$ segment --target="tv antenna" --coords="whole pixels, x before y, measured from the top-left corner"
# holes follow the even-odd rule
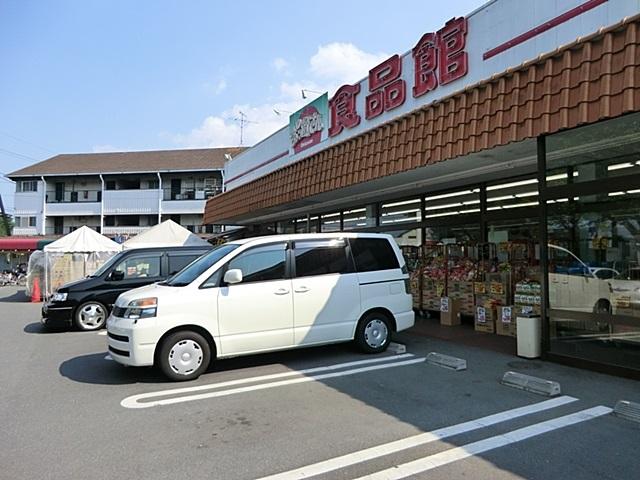
[[[240,126],[240,145],[243,145],[243,139],[244,129],[247,124],[256,124],[260,122],[258,122],[250,120],[247,119],[247,115],[243,112],[239,111],[239,115],[231,120],[239,122]]]

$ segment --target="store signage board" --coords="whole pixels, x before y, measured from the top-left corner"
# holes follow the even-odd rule
[[[416,99],[437,89],[439,85],[445,85],[456,81],[467,75],[469,68],[468,56],[466,49],[468,22],[466,17],[459,17],[449,20],[439,31],[425,33],[406,57],[413,65],[403,73],[403,58],[397,53],[371,69],[367,78],[359,84],[341,86],[329,102],[331,123],[328,136],[334,137],[360,124],[363,114],[365,121],[371,121],[403,105],[407,98],[408,92]],[[364,112],[359,111],[356,99],[358,95],[365,95]]]
[[[378,65],[372,65],[366,77],[358,82],[341,86],[328,101],[328,115],[320,141],[310,140],[295,151],[291,143],[291,123],[234,159],[226,168],[227,188],[232,189],[285,166],[296,162],[415,110],[426,106],[549,52],[637,13],[637,2],[626,0],[539,0],[533,2],[517,2],[506,0],[498,0],[487,3],[468,15],[456,17],[426,31],[406,53],[392,55]]]
[[[311,147],[320,143],[328,138],[328,93],[325,93],[311,102],[301,109],[291,115],[289,121],[290,151],[290,155],[296,154]]]

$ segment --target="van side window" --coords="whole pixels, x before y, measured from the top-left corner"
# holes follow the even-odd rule
[[[296,241],[294,249],[296,272],[296,277],[313,276],[317,275],[343,273],[349,273],[349,267],[345,248],[347,243],[343,240],[335,240],[303,241]]]
[[[386,239],[370,238],[352,238],[350,241],[351,248],[355,263],[357,272],[363,272],[392,269],[396,269],[400,268],[396,255],[390,244]]]
[[[243,276],[242,284],[246,283],[262,281],[285,279],[286,246],[283,242],[282,244],[269,245],[253,248],[242,253],[229,262],[227,269],[241,269]]]
[[[155,255],[141,256],[133,256],[126,259],[121,262],[115,267],[114,272],[123,272],[123,279],[129,279],[145,277],[160,277],[160,254]]]
[[[194,260],[200,256],[200,253],[180,254],[173,254],[169,253],[168,258],[169,274],[172,275],[178,272]]]

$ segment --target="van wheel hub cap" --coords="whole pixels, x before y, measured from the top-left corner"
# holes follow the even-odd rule
[[[199,344],[192,340],[186,339],[180,341],[173,346],[169,353],[169,364],[172,370],[177,373],[183,375],[189,375],[199,368],[203,360],[203,351]]]
[[[375,348],[379,348],[384,345],[387,340],[389,332],[386,325],[383,321],[376,319],[369,321],[364,330],[365,341],[370,347]]]
[[[82,308],[79,315],[80,319],[80,323],[84,326],[90,328],[95,328],[100,326],[104,323],[106,316],[104,309],[100,305],[96,304],[88,304]]]

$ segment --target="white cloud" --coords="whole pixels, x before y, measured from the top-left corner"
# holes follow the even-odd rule
[[[96,145],[92,147],[93,154],[94,153],[98,153],[113,152],[118,151],[118,149],[112,145],[108,144],[104,144],[106,145]]]
[[[389,57],[389,55],[381,52],[376,54],[364,52],[354,45],[350,43],[343,43],[336,42],[319,46],[317,52],[310,58],[310,67],[311,73],[319,77],[335,81],[341,84],[349,83],[353,83],[362,79],[367,76],[369,70]]]
[[[220,94],[226,89],[227,85],[225,79],[220,79],[217,84],[215,88],[215,94],[218,95]]]
[[[227,87],[227,83],[224,78],[220,78],[214,83],[207,82],[203,84],[203,88],[210,94],[214,95],[218,95],[222,93]]]
[[[272,62],[272,67],[277,71],[282,73],[286,73],[288,70],[289,66],[289,62],[283,58],[281,57],[276,57]]]
[[[288,123],[288,112],[293,111],[295,104],[284,102],[275,102],[256,106],[246,105],[235,105],[230,109],[218,115],[212,115],[205,118],[201,125],[193,129],[188,133],[173,136],[173,141],[177,144],[188,148],[233,146],[240,145],[240,112],[244,112],[247,121],[244,125],[242,133],[242,144],[246,146],[252,145],[267,137]],[[280,111],[281,115],[275,114],[274,109]]]
[[[294,82],[280,82],[276,96],[258,105],[244,104],[237,104],[225,111],[207,116],[200,125],[188,132],[169,136],[176,145],[188,148],[234,146],[240,144],[240,132],[239,111],[245,112],[248,121],[244,126],[242,144],[248,146],[257,143],[289,123],[289,114],[298,110],[319,94],[309,93],[307,99],[303,99],[301,93],[302,89],[333,94],[337,88],[346,83],[353,83],[365,77],[370,69],[389,57],[384,53],[375,54],[364,52],[351,43],[331,43],[319,47],[316,53],[310,58],[308,68],[309,78]],[[280,72],[286,72],[291,66],[285,59],[280,57],[273,60],[271,66]],[[281,112],[278,116],[273,110]]]

